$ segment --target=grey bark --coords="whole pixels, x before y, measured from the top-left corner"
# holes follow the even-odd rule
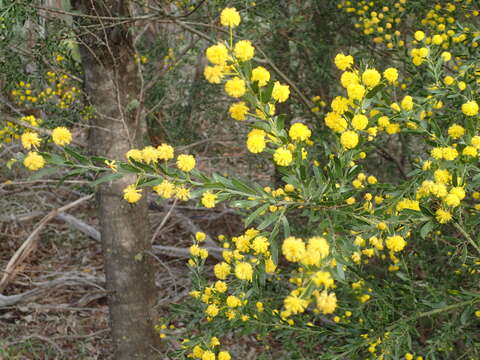
[[[151,257],[146,254],[151,251],[146,195],[137,204],[130,204],[122,199],[123,189],[134,181],[134,177],[125,177],[121,179],[101,185],[97,193],[108,298],[111,328],[114,345],[114,360],[155,359],[156,338],[153,327],[155,288]],[[113,24],[107,17],[130,16],[126,1],[116,0],[95,1],[91,0],[72,0],[73,8],[91,17],[80,16],[75,19],[79,33],[80,51],[84,70],[86,94],[96,113],[90,138],[91,148],[95,154],[112,159],[124,159],[125,152],[134,147],[141,147],[145,128],[140,124],[139,109],[131,106],[137,99],[140,83],[132,49],[131,24]]]

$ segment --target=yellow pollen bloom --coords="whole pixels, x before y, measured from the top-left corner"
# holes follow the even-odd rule
[[[266,86],[266,85],[270,79],[270,73],[264,67],[258,66],[252,70],[251,79],[252,82],[258,81],[258,86],[261,87]]]
[[[245,102],[241,101],[243,102],[238,102],[231,105],[229,109],[230,116],[234,119],[240,121],[245,120],[246,118],[246,114],[248,113],[249,109]]]
[[[23,133],[21,137],[22,146],[26,149],[29,150],[33,147],[32,146],[36,147],[40,145],[41,141],[41,140],[39,136],[36,132],[32,132],[26,131],[28,132]]]
[[[235,44],[234,51],[235,57],[242,61],[247,61],[253,58],[254,56],[255,49],[254,48],[249,40],[241,40]]]
[[[240,15],[236,9],[234,8],[225,8],[221,13],[220,17],[220,21],[223,26],[232,27],[230,28],[237,27],[240,23],[241,19]]]
[[[344,71],[348,68],[349,68],[353,65],[354,61],[353,57],[350,55],[345,55],[341,53],[339,54],[337,54],[334,60],[336,67],[340,70]]]
[[[52,139],[54,143],[60,146],[69,145],[72,140],[72,135],[70,131],[65,127],[56,127],[52,132]]]
[[[273,88],[272,93],[272,97],[277,101],[281,103],[281,102],[285,102],[288,98],[290,93],[289,86],[280,84],[280,82],[276,81]]]
[[[374,88],[381,80],[381,76],[380,74],[377,70],[373,69],[367,69],[362,75],[362,81],[366,86]]]
[[[234,77],[226,82],[225,85],[225,90],[228,95],[235,98],[238,98],[244,95],[246,91],[246,88],[245,81],[238,77]]]
[[[309,128],[305,125],[301,123],[296,123],[291,126],[289,131],[289,135],[292,140],[299,141],[306,141],[311,136],[311,132]]]
[[[224,65],[226,62],[228,58],[228,50],[225,45],[224,45],[220,43],[219,44],[211,46],[206,50],[206,54],[207,58],[212,64],[217,65]]]
[[[27,156],[24,158],[23,163],[25,167],[32,171],[36,171],[44,167],[45,163],[44,159],[41,155],[36,152],[29,152]]]
[[[123,196],[124,199],[130,203],[134,203],[140,200],[142,190],[137,188],[135,184],[129,184],[123,191],[124,195]]]
[[[251,265],[249,263],[245,262],[238,262],[235,267],[235,274],[238,279],[243,280],[252,281],[253,273],[253,269]]]
[[[291,164],[293,160],[293,156],[290,150],[284,147],[279,147],[274,153],[273,158],[276,164],[280,166],[287,166]]]
[[[185,155],[183,154],[178,156],[176,164],[179,169],[185,172],[189,172],[195,168],[196,162],[195,158],[191,155]]]
[[[359,140],[358,134],[356,132],[352,131],[347,131],[343,132],[340,138],[340,142],[345,149],[351,149],[355,148],[358,144]]]
[[[475,116],[478,114],[479,110],[479,106],[477,102],[473,100],[463,104],[461,108],[463,113],[467,116]]]
[[[208,191],[204,193],[203,193],[201,201],[203,205],[207,208],[214,208],[216,204],[217,197],[218,196]]]
[[[396,82],[398,78],[398,70],[394,68],[391,67],[386,69],[383,74],[384,78],[390,83],[392,84]]]

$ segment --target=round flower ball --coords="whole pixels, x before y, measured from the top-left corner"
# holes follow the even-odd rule
[[[345,149],[351,149],[355,148],[358,144],[359,140],[358,134],[356,132],[352,131],[347,131],[343,132],[340,138],[340,142]]]
[[[70,144],[72,140],[72,135],[70,131],[65,127],[56,127],[52,132],[52,139],[54,143],[60,146],[62,146]]]
[[[273,156],[273,158],[276,164],[280,166],[287,166],[291,164],[293,159],[293,155],[292,155],[291,151],[284,147],[281,147],[276,150]]]
[[[189,172],[195,168],[196,162],[196,161],[194,157],[195,156],[182,154],[178,156],[176,164],[179,169],[185,172]]]
[[[290,138],[295,141],[305,141],[310,138],[311,134],[311,130],[305,125],[301,123],[295,123],[290,127],[289,134]]]
[[[468,101],[468,102],[463,104],[461,108],[463,113],[467,116],[475,116],[478,114],[479,110],[479,106],[477,102],[473,100],[472,101]]]
[[[238,12],[235,8],[225,8],[221,13],[220,17],[220,21],[223,26],[231,27],[232,28],[236,27],[240,24],[241,20],[240,14]]]
[[[41,155],[36,152],[29,152],[27,156],[24,159],[23,163],[25,167],[32,171],[36,171],[44,167],[45,163],[44,159]]]

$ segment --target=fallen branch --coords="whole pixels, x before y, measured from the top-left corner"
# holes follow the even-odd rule
[[[0,293],[4,289],[9,282],[14,278],[16,273],[15,270],[29,255],[35,247],[39,235],[42,229],[54,218],[59,214],[93,197],[93,195],[87,195],[62,207],[53,210],[42,219],[27,239],[14,254],[6,266],[3,277],[0,281]]]
[[[103,277],[77,272],[72,272],[63,275],[55,279],[32,283],[36,286],[34,289],[19,294],[7,296],[0,294],[0,308],[15,306],[22,303],[32,302],[32,301],[51,289],[66,286],[75,286],[82,285],[95,287],[105,292],[103,285],[105,281]]]

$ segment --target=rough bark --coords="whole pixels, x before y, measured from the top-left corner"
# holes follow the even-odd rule
[[[119,360],[154,359],[156,338],[153,328],[153,308],[155,297],[155,287],[152,266],[152,258],[145,253],[151,250],[146,198],[133,205],[128,203],[122,199],[123,189],[135,179],[126,177],[101,185],[97,193],[110,316],[110,320],[115,352],[114,359]],[[129,16],[126,2],[117,0],[94,1],[90,0],[75,0],[71,2],[75,9],[91,17],[77,17],[76,22],[79,32],[80,50],[84,71],[86,93],[96,115],[93,121],[90,139],[91,149],[95,154],[112,159],[121,159],[130,148],[141,147],[144,131],[134,104],[139,93],[139,79],[133,53],[131,33],[128,28],[131,24],[114,24],[105,17]]]

